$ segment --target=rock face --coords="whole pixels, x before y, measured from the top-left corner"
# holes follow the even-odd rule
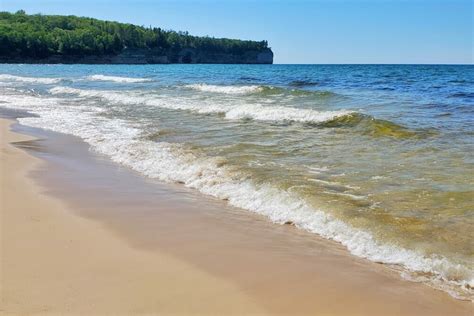
[[[234,54],[225,54],[219,53],[215,54],[204,52],[196,51],[192,49],[183,49],[177,56],[177,60],[171,60],[172,63],[192,63],[211,64],[215,63],[228,64],[273,64],[273,53],[271,49],[267,49],[260,51],[248,51],[240,55]]]
[[[273,52],[269,48],[259,51],[247,51],[242,54],[218,53],[213,53],[195,50],[187,47],[176,54],[163,52],[150,49],[125,49],[120,53],[116,55],[92,55],[94,56],[55,55],[41,59],[35,58],[9,57],[0,57],[0,63],[20,63],[63,64],[160,64],[170,64],[174,63],[187,64],[273,64]]]

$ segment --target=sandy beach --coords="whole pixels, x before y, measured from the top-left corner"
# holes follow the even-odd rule
[[[0,313],[7,315],[327,315],[473,315],[473,303],[458,300],[422,284],[402,280],[397,272],[384,266],[349,255],[347,251],[337,244],[299,230],[290,225],[275,225],[258,216],[227,207],[223,202],[201,197],[180,186],[158,184],[87,151],[87,145],[76,139],[61,136],[36,139],[10,130],[14,121],[0,119],[1,170],[0,208],[1,212],[1,298]]]
[[[26,175],[34,169],[44,167],[44,163],[26,154],[8,143],[28,140],[32,137],[9,133],[10,124],[2,120],[1,128],[2,152],[1,163],[2,169],[1,202],[2,228],[2,298],[1,311],[6,314],[16,315],[39,314],[85,314],[89,315],[124,314],[187,314],[193,311],[213,315],[251,313],[260,314],[264,311],[240,290],[232,284],[210,275],[186,263],[159,252],[142,251],[131,247],[103,228],[100,224],[73,215],[72,210],[62,202],[44,195],[41,188],[34,184]]]

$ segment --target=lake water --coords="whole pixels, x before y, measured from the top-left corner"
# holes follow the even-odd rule
[[[473,300],[474,293],[474,66],[390,65],[31,65],[0,65],[0,107],[27,110],[36,116],[18,119],[23,124],[79,136],[96,151],[147,176],[169,182],[178,182],[246,210],[262,214],[275,223],[287,223],[342,243],[352,254],[396,267],[408,279],[425,282],[458,298]]]

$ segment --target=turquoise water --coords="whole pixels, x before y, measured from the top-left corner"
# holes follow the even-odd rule
[[[170,182],[178,182],[246,210],[263,214],[276,223],[288,223],[344,244],[352,254],[401,269],[403,276],[447,291],[455,297],[472,300],[474,281],[473,151],[474,147],[474,66],[382,65],[142,65],[138,66],[108,65],[0,65],[0,107],[29,110],[35,117],[19,119],[21,123],[79,136],[91,145],[92,149],[147,176]]]

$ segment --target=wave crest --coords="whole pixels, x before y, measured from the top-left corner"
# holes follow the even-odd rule
[[[149,82],[153,80],[146,78],[142,78],[122,77],[116,76],[96,75],[92,75],[87,77],[88,80],[97,81],[108,81],[120,83],[136,83]]]
[[[310,109],[303,109],[281,106],[266,106],[251,104],[246,105],[242,105],[229,110],[225,113],[225,117],[229,119],[250,119],[262,121],[282,121],[310,123],[320,123],[336,119],[336,118],[350,114],[352,111],[341,110],[339,111],[318,111]]]
[[[280,87],[264,85],[212,85],[201,83],[199,84],[195,84],[185,85],[184,87],[189,89],[198,90],[196,91],[215,93],[231,95],[253,95],[266,96],[282,94],[286,95],[297,96],[313,96],[322,98],[329,97],[334,97],[339,95],[335,93],[330,91],[314,91],[298,89],[289,89]]]
[[[256,85],[238,86],[211,85],[205,84],[192,84],[184,86],[187,88],[204,92],[209,92],[227,94],[247,94],[262,91],[264,87]]]
[[[0,81],[8,81],[19,82],[30,83],[49,84],[53,84],[58,83],[63,79],[59,78],[55,78],[35,77],[25,77],[6,74],[0,74]]]
[[[422,138],[436,135],[436,131],[428,129],[412,129],[387,120],[380,119],[350,110],[337,110],[323,111],[285,106],[264,105],[256,103],[230,103],[222,104],[207,100],[198,100],[165,98],[151,95],[140,95],[116,91],[94,90],[87,90],[59,86],[48,90],[53,94],[73,94],[83,97],[100,98],[113,103],[130,104],[141,104],[175,110],[184,110],[191,111],[201,114],[220,114],[224,119],[235,120],[244,119],[260,121],[287,122],[303,123],[317,127],[340,128],[352,128],[362,134],[377,137],[389,137],[401,139],[414,138]]]
[[[52,94],[75,94],[84,97],[99,97],[111,102],[125,103],[130,104],[142,104],[164,108],[178,110],[187,110],[203,114],[215,113],[216,114],[223,114],[224,118],[233,120],[242,119],[250,119],[260,121],[281,121],[311,123],[320,123],[353,113],[352,111],[341,110],[337,111],[320,111],[309,109],[302,109],[293,107],[261,105],[256,103],[218,104],[212,102],[183,100],[183,102],[179,102],[179,99],[164,99],[159,97],[127,94],[115,91],[91,90],[84,90],[67,87],[56,87],[49,90]]]
[[[350,127],[358,129],[364,134],[376,137],[410,138],[420,138],[434,135],[437,133],[433,130],[417,130],[409,128],[387,120],[379,119],[372,117],[372,116],[354,112],[345,115],[336,117],[321,124],[325,127]]]

